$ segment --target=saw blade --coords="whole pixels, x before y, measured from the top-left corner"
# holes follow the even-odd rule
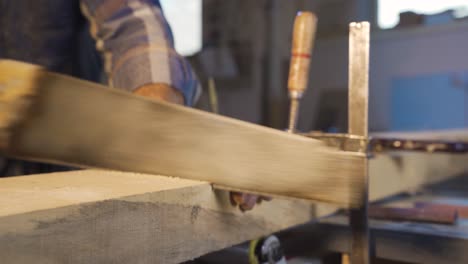
[[[344,206],[356,206],[362,192],[361,162],[355,162],[365,158],[364,154],[337,151],[327,147],[320,141],[197,110],[162,102],[158,102],[93,83],[62,75],[48,72],[38,66],[7,60],[0,60],[0,137],[1,151],[4,155],[37,161],[155,174],[205,181],[231,189],[263,194],[295,197],[334,203]]]

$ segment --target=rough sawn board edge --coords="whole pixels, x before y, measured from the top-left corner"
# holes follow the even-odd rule
[[[4,208],[0,213],[0,259],[7,263],[178,263],[286,228],[306,222],[312,218],[312,207],[310,203],[298,200],[288,201],[277,199],[271,202],[260,204],[254,211],[243,213],[230,204],[226,192],[213,190],[210,184],[202,182],[150,175],[94,170],[87,170],[0,179],[0,205],[10,204],[16,198],[16,202],[9,209],[15,213],[9,214]],[[15,209],[22,205],[22,210]]]

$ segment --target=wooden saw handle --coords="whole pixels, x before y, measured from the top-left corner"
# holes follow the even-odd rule
[[[299,99],[302,95],[307,87],[311,53],[315,36],[317,22],[317,18],[312,12],[299,12],[296,17],[294,24],[290,67],[288,84],[289,96],[295,99]]]

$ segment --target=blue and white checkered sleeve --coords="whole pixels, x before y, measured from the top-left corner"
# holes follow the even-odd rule
[[[199,83],[189,63],[175,51],[172,33],[162,11],[159,1],[155,0],[81,0],[81,10],[90,23],[91,34],[96,42],[96,48],[101,53],[104,63],[104,69],[108,76],[111,86],[131,91],[146,84],[157,83],[165,83],[179,90],[184,96],[187,105],[193,105],[200,92]]]

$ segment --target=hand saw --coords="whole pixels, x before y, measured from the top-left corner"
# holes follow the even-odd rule
[[[283,132],[241,121],[167,103],[154,101],[93,83],[49,72],[37,66],[9,60],[0,60],[0,150],[4,155],[30,160],[89,167],[165,175],[205,181],[229,189],[264,194],[294,197],[334,203],[346,206],[357,206],[361,194],[362,178],[359,160],[365,158],[364,154],[333,150],[317,140]]]

